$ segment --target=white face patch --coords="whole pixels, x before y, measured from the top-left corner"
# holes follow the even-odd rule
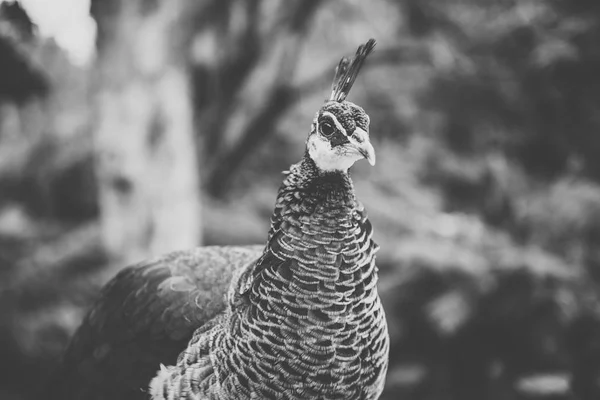
[[[360,153],[356,152],[345,146],[338,146],[332,149],[330,142],[326,140],[319,135],[314,134],[308,137],[307,145],[308,151],[311,158],[314,161],[318,168],[324,171],[342,171],[346,172],[354,163],[363,157]]]

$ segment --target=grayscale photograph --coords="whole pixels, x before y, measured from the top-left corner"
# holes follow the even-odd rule
[[[0,0],[0,400],[600,400],[600,0]]]

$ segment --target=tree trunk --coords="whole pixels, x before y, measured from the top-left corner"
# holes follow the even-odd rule
[[[199,180],[194,137],[192,102],[188,84],[186,23],[184,19],[189,17],[190,7],[198,7],[196,3],[182,0],[97,0],[92,2],[92,13],[98,24],[98,37],[97,84],[94,96],[97,120],[95,126],[97,176],[99,181],[102,233],[106,248],[114,262],[122,265],[177,249],[189,248],[199,244],[201,236]]]

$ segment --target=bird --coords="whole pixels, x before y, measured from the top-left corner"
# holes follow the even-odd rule
[[[389,339],[384,311],[376,287],[378,272],[375,260],[379,247],[372,239],[373,229],[363,205],[357,200],[348,169],[362,158],[375,165],[375,152],[369,137],[370,118],[362,108],[346,99],[365,60],[375,47],[375,40],[371,39],[358,47],[355,57],[341,59],[335,72],[331,95],[314,116],[301,160],[289,168],[278,191],[265,246],[210,246],[172,253],[125,268],[103,288],[99,298],[85,317],[65,353],[59,378],[54,381],[54,391],[64,399],[215,399],[378,399],[382,392],[388,365]]]

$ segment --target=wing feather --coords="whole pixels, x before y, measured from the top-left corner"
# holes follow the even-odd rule
[[[73,338],[65,354],[62,367],[57,373],[49,392],[50,398],[98,400],[103,399],[145,399],[149,396],[145,392],[151,379],[162,364],[170,365],[175,363],[180,352],[185,349],[195,330],[209,321],[225,308],[225,298],[230,285],[238,270],[260,257],[263,248],[259,246],[244,247],[203,247],[189,251],[177,252],[123,269],[116,277],[107,284]]]

